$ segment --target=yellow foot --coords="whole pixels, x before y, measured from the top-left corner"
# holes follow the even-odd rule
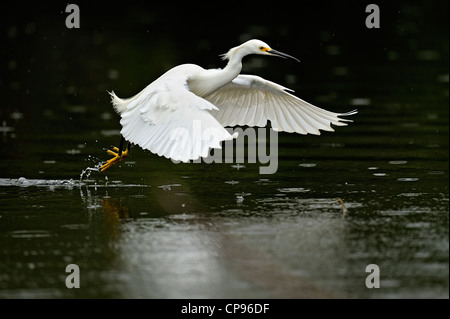
[[[105,164],[100,167],[100,171],[102,172],[119,162],[129,155],[129,152],[127,147],[124,151],[123,150],[120,156],[118,155],[119,149],[116,147],[114,147],[113,150],[107,150],[107,153],[113,156],[113,158],[112,158],[105,163]]]

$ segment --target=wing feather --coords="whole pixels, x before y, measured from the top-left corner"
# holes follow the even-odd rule
[[[279,131],[294,132],[302,134],[313,134],[320,135],[320,130],[329,131],[334,131],[331,125],[344,126],[352,120],[340,118],[343,116],[349,116],[357,113],[356,110],[346,113],[336,113],[325,110],[315,106],[299,98],[288,92],[290,90],[280,85],[257,76],[247,75],[239,75],[231,82],[225,85],[204,98],[219,108],[209,112],[224,126],[244,125],[253,126],[265,126],[269,119],[274,130]]]
[[[220,142],[234,138],[228,132],[208,111],[218,109],[213,104],[189,91],[187,84],[188,75],[198,71],[194,66],[185,65],[173,69],[162,76],[138,94],[129,99],[121,99],[112,94],[114,104],[121,116],[122,134],[125,139],[161,156],[184,162],[208,156],[210,148],[221,148]]]

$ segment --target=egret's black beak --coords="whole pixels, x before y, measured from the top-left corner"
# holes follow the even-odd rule
[[[276,56],[284,58],[288,58],[298,61],[296,62],[300,62],[300,60],[292,56],[281,52],[273,49],[271,49],[267,51],[270,55]]]

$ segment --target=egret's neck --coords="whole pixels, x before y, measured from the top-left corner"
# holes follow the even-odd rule
[[[238,48],[233,48],[227,55],[227,56],[229,60],[225,68],[222,70],[223,74],[229,78],[229,81],[231,81],[236,77],[238,76],[242,69],[242,59],[244,56],[243,52],[237,49]]]
[[[229,50],[226,56],[229,60],[228,63],[224,69],[218,69],[206,70],[196,75],[190,77],[188,81],[188,85],[191,91],[197,95],[204,97],[210,94],[219,89],[230,82],[238,76],[241,71],[242,67],[242,59],[245,54],[236,48]]]

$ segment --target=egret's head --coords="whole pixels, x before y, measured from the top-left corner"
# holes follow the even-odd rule
[[[298,59],[289,55],[273,49],[266,43],[260,40],[253,39],[246,42],[237,47],[230,49],[230,51],[222,56],[224,60],[230,60],[233,55],[238,52],[241,54],[237,55],[241,58],[246,55],[253,54],[266,55],[273,56],[277,56],[285,58],[290,58],[295,60],[299,62]]]
[[[246,42],[242,45],[251,50],[251,53],[256,54],[264,55],[275,56],[286,58],[290,58],[295,60],[299,62],[299,60],[298,59],[294,57],[276,50],[272,49],[269,45],[262,41],[253,39],[255,40],[250,40]]]

